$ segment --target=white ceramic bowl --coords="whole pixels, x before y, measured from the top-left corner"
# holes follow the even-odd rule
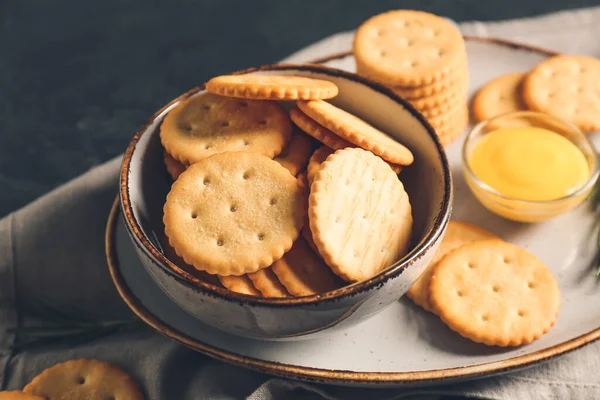
[[[430,125],[410,104],[385,87],[354,74],[317,65],[269,65],[238,72],[257,74],[286,74],[319,78],[333,81],[340,88],[340,94],[330,102],[357,115],[400,141],[412,151],[415,157],[415,163],[402,171],[401,178],[409,195],[413,209],[414,227],[412,247],[408,255],[371,279],[320,295],[290,298],[261,298],[234,293],[202,281],[170,262],[164,255],[160,244],[164,229],[162,221],[162,208],[170,186],[163,163],[159,126],[165,115],[179,102],[203,91],[203,86],[191,90],[175,99],[153,115],[134,137],[125,154],[122,166],[120,188],[121,205],[127,228],[141,260],[158,285],[180,306],[195,317],[217,328],[248,337],[278,339],[306,337],[331,329],[348,326],[372,315],[399,299],[421,274],[430,261],[438,246],[450,216],[453,192],[449,166],[443,149]]]

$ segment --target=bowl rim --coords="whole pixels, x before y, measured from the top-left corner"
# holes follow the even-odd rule
[[[144,252],[152,263],[184,285],[194,290],[225,301],[261,306],[278,307],[300,306],[338,301],[381,287],[386,281],[399,275],[423,256],[440,238],[450,218],[453,196],[453,185],[450,168],[444,149],[435,131],[423,115],[419,112],[406,100],[397,95],[389,88],[354,73],[310,63],[298,64],[283,63],[279,64],[268,64],[236,71],[230,74],[243,74],[264,71],[281,71],[296,70],[319,73],[349,80],[363,85],[389,98],[407,110],[425,129],[434,143],[442,169],[444,195],[431,229],[425,233],[424,238],[403,258],[371,278],[367,280],[347,285],[341,288],[322,294],[298,297],[274,298],[241,294],[202,281],[179,267],[166,258],[160,249],[156,248],[145,234],[134,215],[129,190],[129,175],[132,158],[139,141],[149,128],[165,110],[205,89],[205,83],[191,89],[172,100],[149,117],[135,133],[124,154],[120,172],[119,191],[120,203],[128,232],[134,239],[134,243],[138,249]]]
[[[559,206],[563,203],[578,197],[593,189],[597,182],[600,175],[600,160],[597,149],[594,144],[586,134],[581,131],[578,127],[570,122],[554,116],[539,112],[527,110],[523,111],[511,111],[482,121],[475,125],[467,134],[463,143],[461,151],[461,160],[464,174],[467,174],[484,193],[488,196],[494,196],[502,200],[510,201],[510,209],[518,210],[522,207],[531,208],[529,207]],[[535,117],[543,117],[565,126],[568,128],[589,147],[592,164],[590,170],[590,175],[584,184],[576,190],[569,194],[556,199],[548,200],[524,200],[509,196],[498,191],[482,180],[476,175],[471,166],[469,160],[470,153],[468,149],[470,141],[487,125],[503,118],[512,117],[512,116]],[[581,146],[575,144],[580,151],[582,151]]]

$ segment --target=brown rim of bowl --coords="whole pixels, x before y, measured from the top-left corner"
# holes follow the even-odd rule
[[[176,328],[165,323],[152,314],[130,290],[122,276],[116,250],[116,230],[119,211],[119,200],[117,196],[111,210],[106,227],[105,248],[108,266],[113,281],[120,295],[129,307],[139,318],[165,336],[191,348],[219,360],[258,371],[283,377],[328,384],[371,384],[384,385],[439,384],[457,380],[466,380],[479,378],[493,373],[498,374],[520,368],[524,368],[544,362],[584,346],[600,339],[600,328],[554,346],[528,354],[507,359],[470,366],[412,372],[356,372],[344,370],[329,370],[320,368],[296,366],[272,361],[266,361],[233,353],[226,350],[214,347],[182,333]]]
[[[238,302],[260,306],[300,306],[339,300],[344,297],[356,295],[373,289],[401,273],[424,255],[439,238],[449,220],[452,207],[453,189],[449,165],[443,147],[434,130],[424,117],[407,101],[398,96],[389,88],[353,73],[314,64],[273,64],[237,71],[232,74],[241,74],[265,70],[272,71],[299,70],[321,73],[353,81],[366,86],[375,91],[385,95],[405,109],[423,125],[435,145],[443,171],[444,185],[444,196],[432,228],[428,231],[423,239],[402,259],[370,279],[322,294],[301,297],[279,298],[268,298],[235,293],[202,281],[172,263],[151,242],[144,234],[134,215],[129,195],[129,183],[128,176],[133,153],[137,144],[144,133],[160,114],[173,105],[203,90],[204,84],[192,89],[174,99],[151,116],[136,133],[124,154],[120,176],[120,196],[122,209],[128,230],[138,242],[142,251],[147,254],[154,264],[187,286],[227,301]]]

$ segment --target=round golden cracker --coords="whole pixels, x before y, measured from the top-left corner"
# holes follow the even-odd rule
[[[434,107],[425,108],[418,110],[427,118],[434,118],[452,111],[458,108],[462,107],[462,108],[466,107],[467,101],[466,91],[464,95],[458,96],[451,98],[447,101]]]
[[[460,121],[464,120],[464,115],[468,114],[467,104],[463,103],[461,104],[457,104],[446,112],[436,116],[427,118],[428,121],[434,129],[442,129],[446,128],[450,126],[456,126]]]
[[[429,292],[430,300],[434,310],[449,327],[463,336],[476,342],[499,346],[517,346],[529,343],[545,334],[554,324],[559,313],[560,303],[560,293],[557,283],[550,270],[534,255],[512,244],[495,239],[474,242],[462,246],[448,254],[432,268]]]
[[[183,164],[175,159],[169,154],[165,150],[164,155],[164,163],[167,171],[173,180],[177,180],[179,176],[187,167]]]
[[[270,267],[251,273],[247,275],[250,279],[257,290],[265,297],[289,297],[290,293],[286,289],[279,280],[277,276],[272,269],[272,267]]]
[[[164,119],[160,129],[160,135],[162,143],[168,153],[183,164],[189,165],[214,154],[230,151],[243,151],[254,152],[272,158],[279,154],[289,141],[291,137],[292,126],[286,111],[276,102],[268,101],[238,99],[219,96],[205,92],[183,101],[170,111]]]
[[[466,99],[458,99],[458,98],[451,101],[432,108],[421,110],[419,110],[427,119],[434,118],[446,113],[453,109],[458,104],[462,102],[464,104],[466,101]]]
[[[207,91],[218,95],[241,98],[269,100],[310,100],[327,99],[335,97],[338,93],[338,88],[333,82],[317,79],[287,75],[278,76],[274,75],[244,74],[246,75],[228,75],[216,77],[210,80],[206,85]]]
[[[278,156],[273,159],[289,170],[292,175],[296,176],[307,167],[308,162],[312,152],[313,144],[311,138],[299,130],[294,133],[290,142]]]
[[[301,231],[301,235],[313,250],[318,254],[318,250],[312,238],[312,233],[310,230],[310,226],[308,212],[305,217],[305,222],[303,227]],[[302,174],[307,188],[310,189],[310,185],[312,182],[308,180],[308,170]],[[308,208],[308,200],[307,202],[307,210]]]
[[[248,276],[248,275],[235,276],[234,274],[229,276],[218,276],[221,283],[224,287],[233,292],[254,296],[261,296],[261,292],[257,290]]]
[[[431,96],[408,100],[410,103],[421,112],[434,108],[443,108],[445,104],[450,103],[453,105],[458,103],[462,103],[466,104],[467,94],[468,88],[466,82],[465,84],[456,86],[443,91]]]
[[[466,61],[466,57],[465,60],[460,67],[452,71],[451,74],[440,80],[435,81],[427,85],[417,86],[413,87],[407,86],[399,86],[382,81],[379,77],[370,75],[368,72],[357,69],[357,73],[391,88],[394,91],[402,97],[408,99],[416,99],[431,96],[468,82],[468,74]]]
[[[361,281],[372,277],[401,259],[409,249],[413,223],[410,202],[402,184],[397,176],[383,160],[372,153],[359,148],[349,148],[337,151],[328,157],[315,177],[312,184],[309,199],[309,221],[313,239],[323,259],[337,275],[350,282]]]
[[[262,155],[248,152],[228,152],[214,155],[190,166],[172,186],[164,206],[164,226],[170,243],[186,263],[212,274],[225,275],[240,275],[268,267],[290,249],[303,225],[306,212],[306,188],[280,164]]]
[[[27,394],[20,391],[1,391],[0,394],[0,400],[47,400],[43,397],[38,396],[31,394]]]
[[[414,303],[428,311],[433,311],[432,307],[429,300],[429,290],[431,275],[433,268],[445,255],[462,246],[469,243],[480,240],[493,239],[499,239],[497,236],[478,226],[469,223],[457,221],[450,221],[442,240],[428,267],[406,293],[406,294]]]
[[[321,164],[325,161],[328,156],[334,152],[334,151],[326,146],[322,146],[314,152],[309,161],[307,168],[307,178],[310,185],[314,177],[320,168]],[[390,163],[386,161],[392,170],[398,175],[402,170],[402,166],[396,164]],[[356,147],[352,145],[351,147]]]
[[[84,399],[93,400],[121,399],[140,400],[144,398],[134,380],[120,368],[106,362],[89,359],[77,359],[58,364],[45,370],[24,387],[23,392],[40,396],[47,399],[58,400]]]
[[[315,253],[304,239],[299,238],[294,244],[291,250],[284,255],[281,259],[275,262],[271,268],[285,288],[294,296],[305,296],[325,293],[336,289],[342,286],[343,282],[337,277],[319,256]]]
[[[353,46],[356,62],[362,70],[392,84],[406,86],[417,86],[426,85],[449,75],[453,69],[460,65],[465,53],[465,44],[462,36],[456,27],[445,19],[429,13],[411,10],[396,10],[377,15],[364,22],[358,29],[355,36]]]
[[[192,275],[196,278],[204,282],[212,284],[217,286],[221,286],[220,282],[217,275],[213,275],[201,270],[197,269],[191,265],[187,264],[180,256],[178,256],[174,248],[171,246],[167,237],[163,235],[161,242],[162,247],[164,256],[177,266]]]
[[[309,184],[312,184],[314,177],[320,168],[321,164],[326,160],[329,155],[333,154],[334,150],[326,146],[321,146],[313,153],[309,160],[307,168],[307,177]],[[350,147],[355,147],[353,146],[347,146]]]
[[[436,81],[428,85],[416,87],[410,87],[396,86],[392,87],[394,91],[400,95],[400,96],[409,100],[434,96],[450,90],[452,90],[460,86],[468,86],[468,73],[465,60],[464,65],[443,80]]]
[[[479,90],[473,99],[472,104],[472,108],[474,119],[478,122],[503,114],[510,112],[526,110],[527,109],[521,97],[521,83],[525,74],[520,72],[515,72],[500,76],[490,81]]]
[[[298,107],[295,107],[289,111],[291,119],[300,129],[330,148],[336,150],[348,147],[353,147],[354,145],[336,135],[328,129],[322,126],[302,112]]]
[[[600,72],[600,60],[593,57],[574,55],[560,55],[544,60],[531,70],[524,79],[522,89],[523,100],[529,109],[549,114],[563,119],[572,123],[585,132],[600,130]]]
[[[387,162],[386,162],[390,167],[392,170],[396,175],[400,174],[403,168],[403,166]]]
[[[469,115],[467,107],[463,107],[462,111],[459,115],[451,124],[440,127],[435,129],[438,136],[442,145],[447,145],[451,143],[461,136],[468,124],[469,120]]]
[[[301,111],[321,125],[330,130],[336,135],[349,142],[373,153],[390,162],[401,165],[409,165],[414,161],[414,157],[410,150],[390,136],[375,128],[361,119],[331,104],[324,101],[298,101],[297,104]]]
[[[313,239],[311,229],[310,231],[310,226],[309,219],[307,218],[304,226],[301,232],[301,235],[313,251],[318,254],[318,249]]]

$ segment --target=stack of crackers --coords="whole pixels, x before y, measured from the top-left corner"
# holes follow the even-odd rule
[[[467,96],[468,82],[467,58],[464,39],[456,27],[446,19],[425,12],[409,10],[396,10],[377,15],[364,22],[358,29],[355,36],[353,47],[357,70],[359,74],[390,87],[397,94],[406,99],[426,117],[439,136],[443,144],[448,144],[457,138],[464,130],[468,122]]]
[[[473,341],[495,346],[519,346],[539,338],[553,326],[559,313],[560,295],[558,285],[550,270],[535,256],[523,249],[503,241],[495,235],[478,226],[464,222],[450,221],[444,237],[429,267],[406,294],[414,303],[439,316],[453,330]]]
[[[573,55],[559,55],[547,59],[540,63],[529,72],[516,72],[503,75],[489,82],[480,89],[472,101],[472,110],[475,120],[482,121],[509,112],[529,110],[541,112],[555,116],[573,124],[584,132],[592,132],[600,129],[600,92],[598,88],[598,79],[600,75],[600,60],[592,57]]]
[[[361,119],[324,100],[337,96],[339,89],[332,82],[304,77],[252,74],[216,77],[206,84],[207,91],[184,100],[169,112],[161,124],[160,135],[165,151],[165,166],[174,181],[164,206],[165,254],[175,265],[210,283],[218,282],[231,291],[255,296],[282,297],[320,294],[339,288],[347,282],[356,282],[368,279],[395,263],[408,253],[412,231],[412,211],[408,195],[398,175],[401,169],[413,163],[413,153],[403,145]],[[285,103],[291,107],[290,113],[284,107]]]

